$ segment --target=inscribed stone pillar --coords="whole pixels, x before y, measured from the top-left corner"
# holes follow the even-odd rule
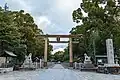
[[[114,54],[113,43],[112,39],[107,39],[106,42],[107,52],[107,56],[108,64],[114,64]]]

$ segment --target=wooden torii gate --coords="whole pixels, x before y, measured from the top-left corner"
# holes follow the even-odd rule
[[[73,42],[72,39],[73,38],[79,38],[83,35],[82,34],[76,35],[50,35],[46,34],[48,35],[39,35],[45,39],[45,43],[44,54],[44,67],[48,66],[47,65],[47,60],[48,48],[48,44],[51,43],[69,43],[69,59],[70,67],[74,66],[73,65],[73,58],[72,47],[72,43],[78,43],[80,42],[76,41]],[[60,41],[60,38],[69,38],[69,41]],[[56,41],[48,41],[48,38],[56,38]]]

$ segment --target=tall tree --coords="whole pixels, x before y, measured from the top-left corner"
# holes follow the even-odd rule
[[[80,8],[77,8],[79,9],[73,11],[73,21],[77,23],[83,22],[82,23],[82,25],[79,25],[74,28],[71,30],[71,34],[75,34],[74,33],[78,34],[82,34],[84,35],[83,38],[84,39],[83,43],[86,43],[82,46],[85,46],[86,49],[85,50],[88,54],[92,56],[92,55],[97,54],[102,54],[106,53],[105,46],[105,40],[108,38],[113,38],[114,42],[116,48],[120,47],[119,44],[115,44],[118,43],[118,40],[120,32],[119,25],[120,27],[120,20],[118,20],[118,18],[120,15],[120,8],[118,6],[117,2],[114,2],[117,0],[113,1],[115,0],[82,0],[82,3],[80,4]],[[87,16],[84,15],[84,12],[87,13]]]
[[[41,29],[38,29],[38,27],[35,23],[32,16],[28,13],[26,13],[22,10],[18,11],[4,11],[0,6],[0,44],[1,42],[0,50],[2,55],[2,51],[5,50],[11,51],[15,53],[16,54],[18,58],[16,58],[20,61],[22,61],[24,58],[24,56],[30,54],[28,53],[32,53],[33,55],[33,57],[40,56],[42,57],[44,52],[44,38],[35,35],[42,35],[43,33]],[[50,45],[49,49],[49,53],[52,49],[52,48]]]

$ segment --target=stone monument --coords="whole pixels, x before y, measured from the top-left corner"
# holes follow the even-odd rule
[[[32,58],[31,59],[32,55],[31,53],[27,56],[25,56],[25,60],[21,68],[24,69],[22,68],[27,69],[34,69],[36,67],[33,65]]]
[[[105,66],[109,66],[107,67],[114,66],[119,66],[119,64],[115,64],[114,55],[113,42],[113,40],[111,39],[107,39],[106,41],[107,53],[107,58],[108,64],[103,65]]]
[[[118,61],[117,59],[115,64],[114,54],[113,41],[112,39],[107,39],[106,41],[107,55],[107,62],[109,63],[105,64],[103,65],[105,66],[100,67],[99,66],[97,71],[99,72],[108,74],[109,73],[114,74],[118,74],[120,71],[120,67],[118,63]]]

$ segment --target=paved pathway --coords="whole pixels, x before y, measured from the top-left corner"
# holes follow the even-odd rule
[[[61,65],[59,64],[57,64],[51,69],[45,70],[47,71],[43,74],[41,74],[39,80],[79,80],[79,77],[74,74],[72,70],[64,69],[65,68]]]
[[[0,74],[0,80],[120,80],[120,75],[115,75],[105,74],[101,74],[89,72],[85,72],[75,71],[67,69],[64,69],[63,66],[59,65],[61,64],[56,64],[54,67],[46,70],[42,69],[44,70],[29,71],[25,71],[21,72],[17,71],[18,72],[12,72],[4,74]]]
[[[58,64],[56,65],[51,69],[64,69],[64,67],[62,65]]]

